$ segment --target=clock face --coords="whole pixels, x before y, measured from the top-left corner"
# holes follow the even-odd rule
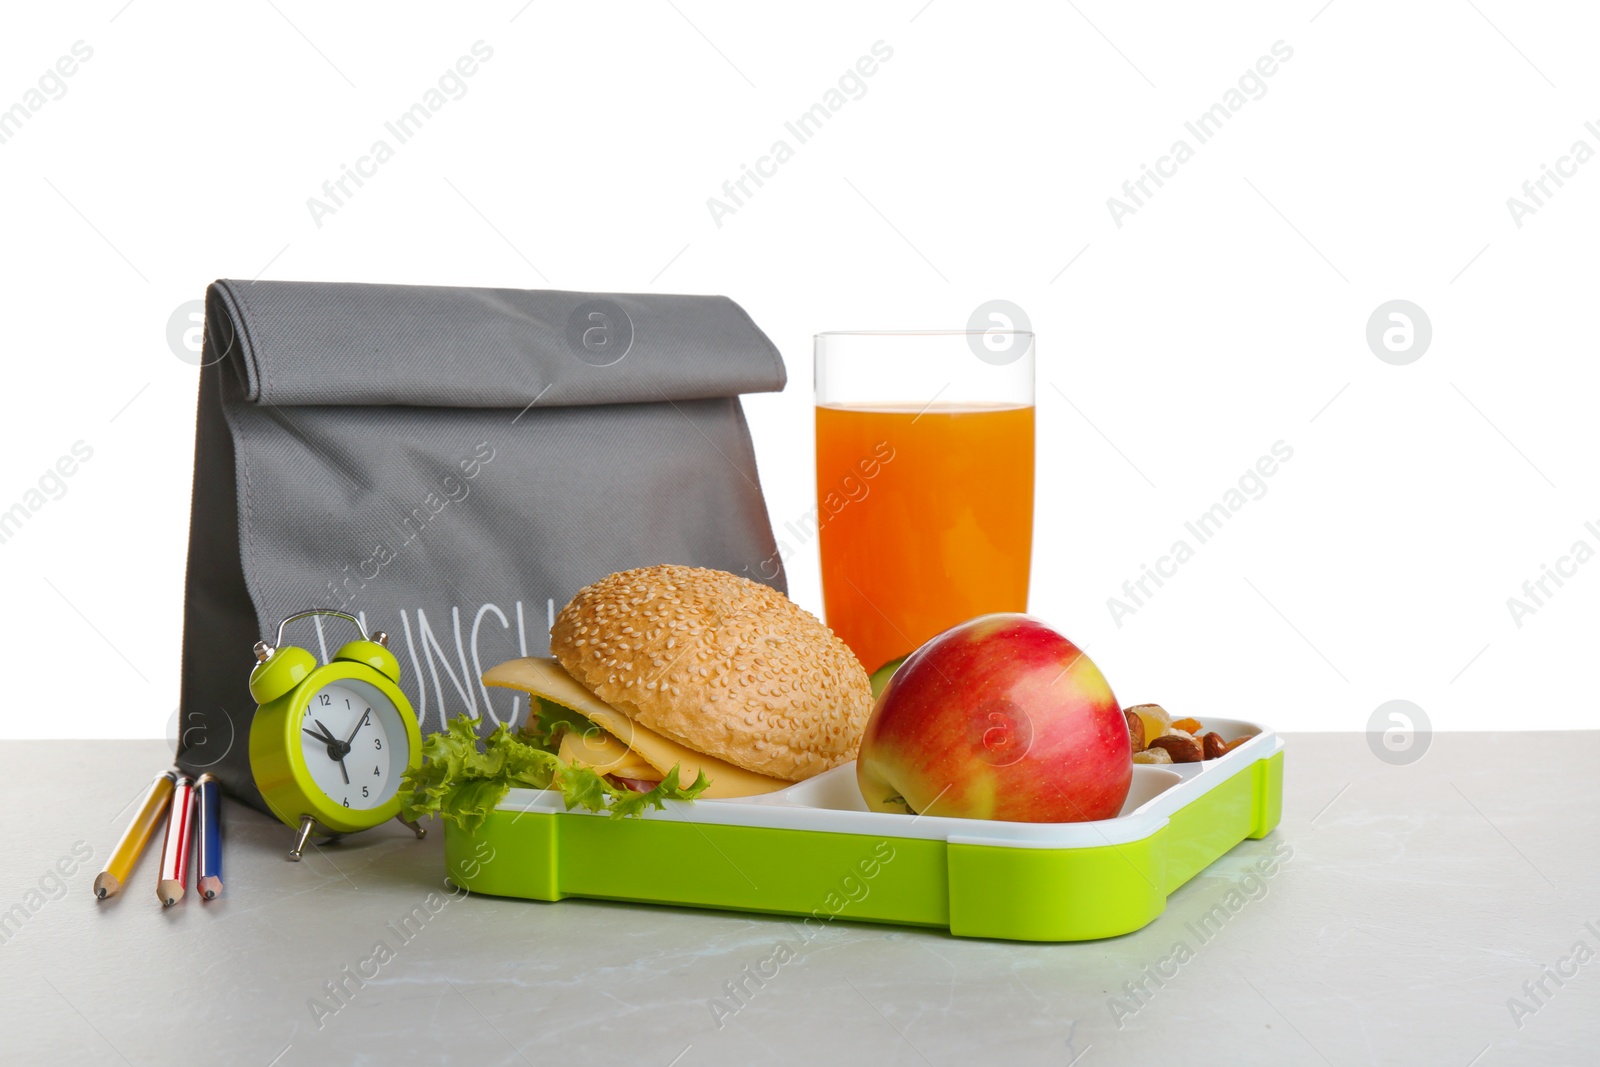
[[[374,809],[391,799],[397,791],[408,760],[408,739],[400,713],[388,697],[371,684],[355,679],[343,679],[321,687],[299,711],[300,734],[304,763],[317,787],[335,803],[351,810]]]

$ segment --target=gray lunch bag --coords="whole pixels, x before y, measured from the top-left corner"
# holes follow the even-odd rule
[[[280,621],[306,608],[335,608],[388,635],[424,735],[463,711],[479,718],[484,730],[526,714],[526,701],[480,684],[481,671],[515,656],[547,654],[550,619],[580,587],[614,571],[663,562],[719,568],[786,589],[739,394],[783,389],[786,373],[778,351],[736,303],[721,297],[220,280],[208,288],[186,583],[178,763],[192,773],[211,770],[232,794],[262,808],[250,771],[247,737],[255,707],[247,687],[255,641],[272,639]],[[284,637],[324,661],[356,633],[339,619],[298,622]]]

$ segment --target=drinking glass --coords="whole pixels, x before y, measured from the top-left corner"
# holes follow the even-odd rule
[[[980,614],[1026,611],[1031,557],[1034,479],[1034,335],[1022,330],[906,332],[831,332],[815,335],[817,523],[826,621],[871,672],[907,654],[941,631]]]

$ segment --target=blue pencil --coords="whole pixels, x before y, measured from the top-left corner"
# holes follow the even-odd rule
[[[223,889],[221,876],[220,785],[212,774],[202,774],[197,783],[198,825],[196,831],[199,855],[197,888],[204,900],[211,900]]]

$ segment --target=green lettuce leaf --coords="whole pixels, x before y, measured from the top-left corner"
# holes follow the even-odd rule
[[[611,783],[591,768],[569,765],[554,754],[562,732],[571,729],[586,731],[599,728],[583,716],[541,699],[526,731],[514,731],[504,723],[484,740],[481,749],[475,732],[476,720],[464,715],[448,721],[445,730],[431,734],[423,741],[423,765],[403,778],[401,789],[402,814],[410,821],[433,815],[453,820],[469,831],[477,829],[513,787],[560,790],[566,809],[607,810],[612,817],[640,816],[648,808],[663,809],[665,800],[694,800],[710,785],[702,771],[691,786],[682,787],[676,765],[653,790],[643,794]]]
[[[534,742],[552,752],[557,750],[563,732],[574,731],[584,738],[603,730],[600,726],[581,714],[552,701],[536,697],[525,731]]]
[[[695,781],[686,788],[679,784],[679,766],[675,764],[656,787],[644,793],[623,789],[614,794],[610,807],[610,814],[614,817],[641,816],[648,806],[658,810],[664,809],[664,800],[695,799],[711,784],[702,771],[698,772]]]

